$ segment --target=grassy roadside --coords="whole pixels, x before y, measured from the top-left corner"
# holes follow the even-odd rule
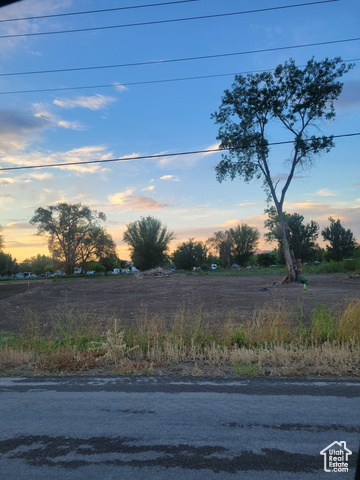
[[[145,310],[129,325],[103,314],[102,318],[80,308],[64,306],[51,312],[48,329],[45,331],[36,315],[32,311],[27,312],[22,331],[18,334],[0,331],[0,375],[87,374],[115,374],[240,375],[244,376],[267,375],[315,375],[360,376],[360,301],[357,299],[347,303],[341,310],[331,311],[325,306],[316,308],[306,325],[301,316],[295,319],[281,303],[275,308],[266,306],[246,317],[238,318],[230,312],[222,319],[214,318],[200,309],[182,308],[170,318],[159,315],[150,317]]]

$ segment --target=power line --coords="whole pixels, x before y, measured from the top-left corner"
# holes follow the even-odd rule
[[[13,94],[36,93],[42,93],[60,91],[107,88],[114,88],[118,85],[123,87],[163,83],[166,83],[182,81],[189,81],[193,80],[214,78],[230,76],[251,74],[271,71],[275,69],[262,69],[258,70],[252,70],[240,72],[234,72],[214,74],[185,77],[179,77],[167,79],[149,80],[130,82],[126,82],[119,84],[113,83],[109,84],[66,87],[57,87],[42,89],[25,90],[7,91],[4,92],[0,91],[0,95]],[[359,57],[354,59],[346,59],[342,61],[345,63],[360,61]],[[304,65],[300,65],[300,67],[304,67]]]
[[[188,151],[182,152],[162,154],[147,155],[135,157],[127,157],[98,160],[93,160],[77,162],[72,162],[52,164],[11,167],[0,168],[0,173],[4,171],[45,168],[60,168],[66,166],[70,166],[92,164],[98,164],[119,162],[140,160],[151,159],[164,158],[197,154],[205,154],[230,150],[228,149],[219,149],[212,149]],[[330,137],[324,137],[327,138],[338,138],[359,136],[360,132],[356,133],[351,133],[339,135],[334,135]],[[294,141],[280,141],[278,142],[271,142],[267,145],[271,146],[289,144],[294,143]]]
[[[90,14],[111,12],[116,11],[128,10],[153,7],[164,6],[176,4],[181,4],[185,3],[196,2],[200,0],[178,0],[176,1],[171,1],[167,2],[150,4],[146,5],[138,5],[122,7],[110,8],[104,9],[73,12],[57,14],[52,14],[35,16],[4,19],[0,20],[0,23],[13,22],[17,21],[30,20],[51,18],[58,17],[63,17],[81,15]]]
[[[0,73],[0,77],[40,74],[57,73],[63,72],[84,71],[101,69],[120,68],[129,67],[172,63],[190,61],[203,60],[236,56],[250,54],[261,53],[293,49],[326,45],[343,43],[348,42],[359,41],[360,37],[345,39],[321,42],[315,42],[307,44],[303,44],[288,46],[270,48],[229,53],[197,56],[195,57],[186,57],[174,59],[170,59],[147,61],[128,63],[97,66],[81,67],[68,68],[48,70],[29,71],[21,72]]]
[[[215,18],[234,16],[269,11],[280,10],[305,6],[311,6],[319,4],[330,3],[340,1],[338,0],[320,0],[317,1],[306,3],[265,8],[236,12],[188,17],[174,19],[158,20],[125,24],[105,26],[81,28],[69,30],[63,30],[43,32],[25,33],[2,35],[1,34],[0,39],[9,38],[41,36],[58,34],[75,33],[113,29],[134,27],[154,25],[197,20],[201,20]]]

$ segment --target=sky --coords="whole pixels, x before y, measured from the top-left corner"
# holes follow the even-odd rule
[[[23,0],[0,10],[0,222],[7,252],[20,261],[40,253],[48,254],[46,238],[37,235],[37,227],[29,223],[36,209],[61,202],[81,203],[106,214],[107,219],[104,225],[115,241],[121,259],[131,258],[122,237],[127,224],[149,215],[159,219],[175,236],[171,249],[189,238],[204,241],[216,232],[243,223],[258,227],[261,233],[260,249],[272,248],[263,240],[266,200],[261,181],[244,182],[239,178],[218,183],[214,169],[222,157],[219,152],[164,156],[177,153],[217,149],[217,126],[211,116],[219,107],[224,90],[231,87],[234,75],[272,69],[292,57],[298,65],[304,65],[312,56],[317,60],[339,56],[346,61],[357,59],[356,66],[343,78],[344,89],[336,105],[336,120],[321,124],[323,134],[344,135],[360,132],[360,1],[343,0],[321,3],[295,0],[254,0],[250,2],[235,0],[200,0],[171,2],[162,0],[102,0]],[[339,219],[360,240],[360,171],[359,166],[360,136],[338,137],[331,152],[316,159],[313,168],[298,173],[290,186],[284,205],[285,212],[302,214],[306,221],[315,220],[323,227],[329,225],[328,217]],[[287,170],[286,160],[290,150],[289,145],[272,146],[269,159],[272,174],[282,187]],[[120,158],[127,161],[61,166],[66,163]],[[274,142],[288,140],[288,133],[276,126],[271,137]],[[58,16],[64,14],[121,7],[140,7],[87,14]],[[4,168],[50,164],[57,167],[10,170]],[[55,16],[3,22],[10,19],[50,15]],[[82,29],[86,31],[49,34],[42,33]],[[152,159],[131,159],[149,155],[159,155]],[[176,19],[210,17],[190,20]]]

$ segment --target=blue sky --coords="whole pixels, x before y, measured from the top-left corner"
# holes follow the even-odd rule
[[[0,218],[7,251],[20,260],[38,253],[47,253],[46,240],[36,234],[36,228],[28,223],[35,209],[59,202],[82,203],[107,215],[106,227],[118,246],[120,258],[130,258],[122,237],[128,223],[149,215],[158,218],[177,235],[172,247],[191,237],[204,241],[216,231],[241,223],[257,226],[263,234],[265,198],[261,182],[244,183],[239,179],[217,183],[214,168],[221,157],[219,153],[211,153],[79,166],[61,166],[62,163],[211,149],[216,147],[217,127],[209,116],[219,107],[223,91],[231,85],[234,73],[272,69],[292,57],[300,66],[313,56],[318,60],[340,56],[345,60],[360,58],[359,34],[360,3],[356,0],[343,0],[318,4],[213,18],[62,34],[1,38],[3,36],[148,22],[189,17],[213,15],[299,4],[292,0],[265,1],[203,0],[150,7],[154,0],[120,1],[63,0],[24,0],[0,10],[0,20],[139,5],[148,7],[92,14],[17,21],[0,23],[0,163],[1,168],[45,164],[60,164],[55,168],[0,171]],[[360,201],[359,136],[338,139],[331,153],[319,158],[311,170],[299,173],[290,188],[284,210],[304,215],[305,219],[318,221],[321,227],[328,225],[328,216],[336,217],[360,239]],[[359,132],[360,84],[359,61],[344,79],[344,91],[336,105],[337,115],[335,121],[322,125],[323,134],[340,135]],[[274,177],[281,178],[286,172],[285,161],[289,148],[278,146],[271,150],[271,168]],[[37,74],[23,72],[154,62],[133,66]],[[172,60],[250,51],[254,52],[215,58],[168,62]],[[278,128],[272,141],[288,139],[286,132]],[[351,41],[287,49],[278,48],[347,40]],[[21,93],[2,93],[59,88],[51,92]],[[186,80],[180,78],[220,75],[216,77]],[[82,87],[75,90],[59,90],[68,87]],[[262,240],[261,247],[268,248]]]

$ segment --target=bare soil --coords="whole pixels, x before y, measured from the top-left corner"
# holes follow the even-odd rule
[[[301,313],[308,319],[316,306],[325,305],[332,309],[342,309],[347,301],[360,297],[360,280],[345,274],[308,275],[309,282],[306,290],[299,284],[281,285],[277,283],[282,277],[273,275],[245,276],[212,276],[180,275],[176,274],[169,277],[148,277],[140,278],[125,276],[107,278],[86,278],[55,280],[47,279],[0,284],[0,331],[19,331],[29,311],[36,312],[44,326],[48,323],[50,314],[54,309],[68,306],[82,307],[100,317],[117,318],[129,322],[145,310],[149,316],[162,314],[167,318],[182,308],[201,308],[218,319],[231,312],[235,315],[251,314],[254,310],[265,307],[270,309],[282,302],[297,318]]]

